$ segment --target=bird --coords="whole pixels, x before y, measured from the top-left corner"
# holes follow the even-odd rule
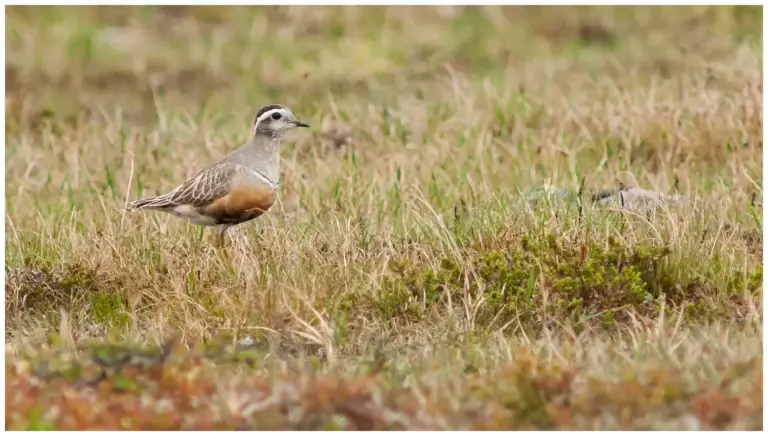
[[[281,141],[288,132],[297,127],[310,128],[309,124],[298,120],[287,106],[269,103],[258,110],[253,121],[250,141],[217,162],[205,168],[169,192],[157,196],[144,198],[130,202],[123,208],[127,212],[142,210],[153,210],[165,212],[198,225],[216,228],[216,247],[223,247],[225,234],[231,227],[250,221],[264,214],[275,202],[280,181],[280,151]]]

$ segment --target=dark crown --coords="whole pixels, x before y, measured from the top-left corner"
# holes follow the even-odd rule
[[[271,104],[263,107],[257,112],[254,118],[253,124],[254,126],[256,122],[259,118],[261,116],[265,113],[271,110],[278,109],[288,109],[285,106],[276,104]]]

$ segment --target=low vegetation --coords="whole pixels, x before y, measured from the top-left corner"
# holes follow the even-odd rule
[[[15,7],[6,10],[6,177],[5,250],[6,429],[762,429],[762,11],[760,7]],[[167,190],[247,140],[252,113],[267,102],[285,104],[313,128],[291,133],[284,143],[279,201],[264,217],[231,230],[227,257],[212,246],[213,233],[162,214],[120,212],[126,201]],[[642,210],[623,202],[622,189],[633,186],[687,200]],[[609,188],[616,202],[600,202]]]

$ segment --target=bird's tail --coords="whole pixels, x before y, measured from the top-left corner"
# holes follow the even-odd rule
[[[150,197],[136,200],[127,204],[124,210],[129,212],[141,209],[159,209],[164,208],[171,205],[170,199],[165,195],[160,195],[162,196]]]

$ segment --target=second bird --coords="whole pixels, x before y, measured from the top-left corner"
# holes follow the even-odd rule
[[[126,206],[126,211],[148,209],[166,212],[199,225],[216,227],[217,245],[223,246],[225,232],[231,227],[257,218],[269,209],[276,199],[280,176],[280,142],[287,132],[296,127],[310,127],[306,123],[299,121],[287,107],[280,105],[268,105],[261,108],[255,116],[251,140],[245,145],[199,173],[166,194],[133,201]]]

